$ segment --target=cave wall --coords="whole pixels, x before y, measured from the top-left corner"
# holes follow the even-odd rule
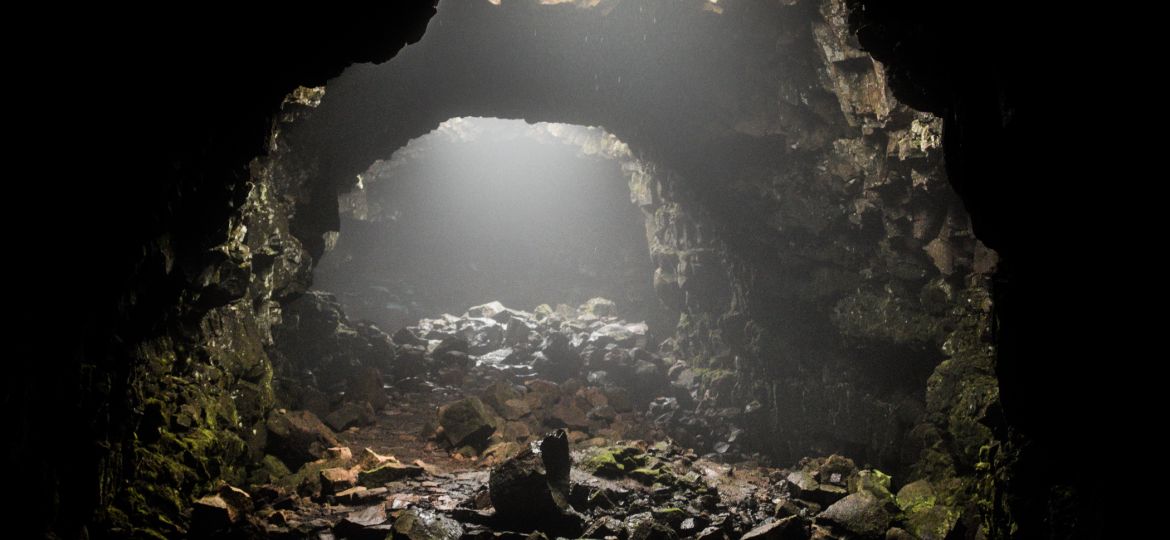
[[[444,5],[426,39],[383,66],[357,66],[330,83],[320,107],[306,121],[289,127],[286,140],[343,193],[370,164],[453,116],[477,115],[601,126],[625,142],[649,169],[631,181],[631,194],[646,215],[656,290],[662,303],[681,313],[674,336],[662,347],[689,362],[686,379],[702,381],[700,409],[733,425],[749,427],[734,446],[788,464],[806,455],[840,452],[895,473],[900,482],[927,477],[947,488],[947,496],[975,522],[1009,519],[994,515],[991,478],[1003,468],[996,436],[1002,437],[992,338],[990,279],[999,257],[975,238],[968,216],[944,174],[940,118],[901,105],[891,92],[886,69],[861,50],[848,25],[849,6],[836,1],[781,4],[644,1],[607,4],[599,8],[476,2]]]
[[[6,467],[23,493],[5,509],[14,538],[182,537],[192,497],[220,482],[241,479],[247,459],[262,442],[263,430],[252,431],[271,404],[271,366],[263,349],[278,303],[308,286],[310,254],[298,244],[312,245],[329,227],[291,209],[298,203],[309,204],[311,188],[248,169],[250,161],[274,147],[274,126],[303,105],[283,101],[298,85],[319,86],[354,62],[383,61],[422,35],[436,2],[418,1],[371,7],[358,17],[352,10],[320,8],[311,16],[292,10],[198,8],[155,12],[149,18],[117,8],[82,8],[29,21],[40,35],[59,45],[55,58],[30,50],[19,64],[22,107],[12,115],[24,137],[21,162],[44,168],[58,162],[69,172],[50,182],[30,182],[15,192],[13,201],[52,200],[51,209],[24,237],[18,248],[29,255],[32,284],[18,295],[29,308],[26,343],[37,343],[35,360],[19,363],[4,383],[3,405],[14,420],[5,438]],[[56,143],[66,131],[79,144],[65,152]]]
[[[1061,266],[1108,222],[1072,219],[1092,195],[1053,188],[1079,172],[1080,161],[1050,159],[1086,144],[1066,120],[1083,73],[1076,54],[1049,55],[1053,44],[1080,43],[1074,35],[1051,36],[1045,9],[1013,10],[1002,5],[943,7],[924,2],[888,3],[862,0],[853,4],[854,28],[884,70],[818,47],[820,39],[844,35],[839,3],[792,2],[755,6],[728,4],[722,18],[644,15],[626,19],[648,32],[623,32],[617,18],[579,20],[519,31],[510,39],[559,32],[592,52],[563,61],[563,69],[536,75],[496,55],[462,81],[403,91],[415,98],[399,110],[389,100],[372,116],[397,122],[333,121],[328,159],[298,165],[319,174],[287,201],[299,217],[288,228],[311,256],[322,252],[333,214],[328,203],[371,161],[455,114],[485,114],[603,125],[645,153],[683,173],[653,186],[663,205],[709,226],[699,231],[662,212],[681,237],[710,239],[723,230],[703,213],[736,207],[720,183],[701,179],[731,178],[737,161],[764,163],[790,155],[798,140],[822,150],[829,141],[860,138],[872,150],[878,130],[827,118],[887,114],[913,129],[897,111],[844,109],[835,88],[861,87],[879,105],[888,85],[901,102],[940,116],[949,178],[974,216],[976,234],[1005,257],[997,275],[996,302],[999,380],[1009,423],[1037,441],[1005,485],[1023,536],[1068,536],[1067,523],[1084,538],[1101,529],[1100,482],[1082,462],[1115,454],[1105,427],[1080,430],[1085,413],[1117,410],[1095,391],[1108,371],[1061,365],[1087,353],[1107,359],[1126,355],[1108,336],[1123,335],[1119,322],[1084,316],[1076,281]],[[264,326],[243,279],[231,262],[245,244],[238,236],[247,199],[260,206],[246,164],[270,147],[272,123],[286,94],[298,85],[318,86],[352,62],[384,60],[421,33],[434,1],[389,3],[359,17],[349,10],[191,11],[146,27],[125,13],[94,7],[68,18],[48,17],[44,35],[75,48],[65,67],[62,57],[23,51],[11,69],[22,76],[12,86],[16,125],[23,130],[21,165],[75,164],[51,191],[34,179],[15,186],[15,201],[47,201],[60,223],[34,227],[22,222],[14,251],[32,254],[38,276],[17,298],[34,310],[26,323],[37,350],[5,380],[3,404],[15,420],[4,455],[24,492],[13,511],[32,536],[82,537],[122,536],[150,534],[161,515],[183,526],[168,502],[220,477],[222,469],[200,471],[189,480],[135,477],[139,461],[156,464],[163,407],[145,396],[226,387],[232,381],[264,380],[247,362],[212,368],[212,335],[255,343]],[[600,62],[618,43],[646,42],[641,68],[614,73]],[[167,378],[182,362],[217,378],[200,388]],[[566,81],[560,92],[515,92],[515,83],[556,76]],[[761,65],[722,61],[733,43],[756,46]],[[1077,257],[1080,274],[1113,277],[1104,258]],[[985,382],[986,356],[945,353],[953,367],[967,357]],[[128,487],[158,485],[166,493],[142,497],[136,511]],[[769,273],[735,265],[732,270],[770,287]],[[641,73],[641,99],[617,81]],[[66,133],[80,143],[64,157],[54,144]],[[781,68],[807,85],[793,88],[772,77]],[[965,337],[985,335],[983,316],[959,318],[976,325]],[[931,380],[944,396],[957,371]],[[501,51],[524,51],[505,36],[495,36]],[[583,39],[605,28],[615,32],[607,41]],[[329,92],[362,92],[342,79]],[[667,142],[653,140],[664,128],[676,136]],[[717,74],[700,83],[690,77],[696,72]],[[1037,71],[1031,63],[1038,56],[1050,61]],[[198,427],[177,437],[199,440]],[[354,73],[361,78],[378,78],[366,68]],[[744,355],[758,370],[769,364]],[[114,521],[135,531],[106,529]],[[241,450],[230,437],[223,450]]]
[[[920,111],[929,111],[943,121],[942,139],[947,175],[969,211],[976,236],[1004,257],[992,287],[996,309],[997,378],[1005,423],[1011,427],[999,480],[1019,538],[1108,538],[1119,501],[1110,495],[1109,479],[1088,469],[1085,464],[1114,462],[1130,451],[1123,430],[1111,421],[1086,423],[1086,418],[1119,418],[1138,408],[1124,368],[1102,367],[1101,360],[1142,357],[1142,345],[1127,338],[1142,326],[1124,305],[1146,282],[1122,254],[1135,221],[1148,214],[1122,189],[1113,188],[1108,180],[1134,177],[1129,160],[1115,160],[1112,156],[1135,155],[1128,141],[1105,139],[1093,153],[1077,152],[1090,134],[1115,131],[1112,115],[1078,114],[1080,102],[1107,109],[1134,101],[1120,73],[1098,62],[1089,78],[1078,74],[1089,59],[1115,57],[1123,40],[1085,37],[1082,32],[1097,25],[1103,13],[1060,14],[1042,5],[934,3],[850,0],[849,25],[866,51],[887,67],[889,86],[896,98]]]

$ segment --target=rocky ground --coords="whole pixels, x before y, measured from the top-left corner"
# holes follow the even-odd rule
[[[923,480],[905,485],[893,495],[891,477],[840,456],[808,458],[791,468],[772,467],[737,451],[735,440],[751,411],[718,409],[710,396],[695,396],[697,373],[647,348],[647,325],[620,320],[613,302],[597,298],[577,308],[541,306],[529,314],[494,303],[470,308],[464,315],[425,319],[390,336],[382,335],[394,360],[383,359],[388,381],[381,381],[381,372],[351,361],[343,390],[331,396],[329,387],[310,393],[308,382],[330,381],[328,374],[305,371],[287,392],[312,408],[276,410],[267,420],[267,454],[246,490],[227,485],[195,502],[192,514],[194,536],[342,539],[395,538],[425,539],[546,537],[643,539],[656,538],[951,538],[964,531],[957,512],[937,502],[932,486]],[[328,295],[310,293],[312,309],[302,310],[296,323],[303,330],[312,327],[314,317],[329,313],[335,339],[348,324]]]

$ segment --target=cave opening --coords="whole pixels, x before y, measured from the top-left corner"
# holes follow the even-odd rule
[[[998,323],[992,277],[1005,275],[997,252],[984,244],[948,174],[969,146],[942,143],[954,110],[901,102],[895,87],[922,82],[877,60],[857,41],[866,1],[628,0],[444,1],[436,12],[434,2],[394,3],[386,19],[330,30],[333,39],[286,43],[294,52],[268,63],[230,62],[223,78],[250,92],[207,92],[191,83],[172,96],[198,128],[174,127],[165,182],[142,191],[143,209],[116,222],[130,234],[109,273],[126,273],[93,296],[117,299],[90,310],[77,371],[62,379],[38,370],[17,413],[27,426],[63,407],[73,413],[68,435],[44,436],[26,427],[17,453],[50,481],[38,492],[60,537],[495,538],[534,535],[611,538],[1009,538],[1040,511],[1016,497],[1047,479],[1029,476],[1038,454],[1001,405]],[[95,449],[75,462],[36,452],[45,439]],[[1064,516],[1076,491],[1042,485],[1047,507]],[[67,405],[36,406],[77,386],[82,392]]]
[[[599,128],[487,118],[452,118],[363,171],[357,187],[341,196],[341,222],[337,239],[315,268],[314,287],[335,294],[349,316],[369,321],[390,332],[426,317],[464,313],[468,308],[495,301],[522,311],[576,309],[594,297],[612,300],[628,320],[646,322],[655,334],[662,335],[676,323],[655,298],[652,281],[654,269],[646,236],[646,217],[631,197],[630,184],[653,169],[634,158],[628,146]]]

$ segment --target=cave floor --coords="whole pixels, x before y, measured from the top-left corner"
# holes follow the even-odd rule
[[[427,385],[431,391],[392,393],[391,404],[379,412],[375,424],[349,428],[336,435],[345,450],[333,449],[325,459],[307,464],[293,476],[301,484],[274,483],[257,490],[255,517],[267,538],[386,538],[404,513],[418,512],[428,519],[450,518],[459,524],[461,538],[526,537],[532,530],[512,523],[496,523],[487,490],[491,470],[528,445],[502,443],[478,456],[465,456],[446,447],[433,436],[435,409],[462,398],[471,392]],[[711,527],[702,538],[738,536],[758,524],[774,521],[778,514],[800,508],[778,509],[789,498],[784,489],[787,470],[762,466],[750,461],[726,464],[713,455],[705,457],[671,443],[660,431],[650,427],[644,438],[614,440],[576,436],[570,450],[574,464],[569,495],[571,506],[587,518],[584,524],[600,537],[628,537],[642,520],[650,519],[669,527],[680,537],[695,536]],[[388,464],[402,470],[403,477],[383,482],[363,479],[362,474]],[[604,465],[615,454],[641,466],[627,471],[607,470]],[[415,538],[443,538],[442,530],[400,535]],[[328,478],[338,468],[354,474],[333,485]]]
[[[597,311],[602,302],[535,315],[494,304],[474,307],[464,316],[426,319],[393,335],[398,365],[387,368],[389,382],[365,395],[341,393],[322,423],[312,412],[279,410],[269,421],[269,450],[294,450],[314,456],[290,471],[273,464],[263,481],[253,482],[247,492],[227,486],[195,503],[192,536],[263,538],[367,539],[404,538],[416,539],[581,537],[638,540],[653,538],[839,538],[899,536],[900,516],[888,475],[860,468],[842,456],[807,458],[790,468],[773,467],[747,451],[730,419],[740,414],[692,391],[684,364],[668,355],[646,351],[646,327]],[[267,462],[290,462],[288,454]],[[350,388],[369,388],[351,380]]]

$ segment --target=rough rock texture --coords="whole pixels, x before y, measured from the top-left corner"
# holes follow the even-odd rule
[[[474,397],[470,397],[441,407],[438,413],[439,426],[443,428],[444,436],[452,447],[471,446],[481,450],[496,428],[491,415],[480,399]]]
[[[269,415],[266,426],[268,440],[267,449],[271,454],[281,459],[289,468],[294,470],[306,462],[315,460],[325,456],[327,449],[339,446],[338,440],[319,418],[309,411],[296,411],[288,412],[279,409]]]
[[[333,83],[315,115],[290,129],[289,146],[343,189],[374,162],[455,114],[509,116],[603,126],[630,186],[631,201],[643,212],[658,300],[679,314],[674,336],[660,346],[662,354],[685,361],[672,382],[685,389],[697,384],[695,409],[720,421],[714,437],[702,426],[679,426],[681,439],[712,451],[759,451],[788,464],[805,455],[838,452],[879,466],[902,479],[980,477],[946,484],[963,499],[991,500],[992,458],[1004,433],[995,379],[990,280],[999,258],[976,239],[962,203],[948,183],[942,157],[942,120],[931,114],[912,110],[895,100],[884,66],[861,49],[849,26],[850,6],[834,1],[783,3],[728,2],[715,9],[702,2],[627,2],[597,10],[519,3],[496,6],[474,2],[448,7],[426,41],[384,66],[354,69]],[[559,414],[566,427],[588,419],[568,405]],[[546,104],[549,94],[574,96],[568,103]],[[517,62],[501,63],[494,54],[513,50]],[[647,380],[654,380],[652,367],[634,362]],[[691,406],[664,401],[660,413]],[[427,70],[434,61],[452,67],[448,70]],[[490,90],[479,82],[498,81]]]
[[[424,510],[412,509],[402,512],[395,521],[393,527],[394,537],[410,540],[457,540],[462,537],[463,532],[459,523],[447,517]]]
[[[394,2],[369,13],[276,10],[257,16],[192,13],[176,24],[152,27],[64,22],[53,35],[88,37],[65,84],[41,84],[56,107],[26,107],[39,117],[26,140],[58,140],[65,126],[75,126],[85,164],[65,201],[52,201],[52,212],[68,218],[71,251],[43,232],[29,235],[53,253],[36,305],[76,307],[43,344],[51,361],[20,362],[3,400],[18,420],[7,457],[34,490],[26,498],[33,532],[72,538],[100,530],[111,536],[181,536],[192,496],[260,461],[264,416],[273,405],[272,364],[265,351],[282,304],[306,289],[307,269],[335,237],[337,193],[373,162],[455,114],[486,114],[604,126],[644,158],[631,190],[648,215],[656,289],[665,303],[683,312],[672,347],[686,355],[712,406],[740,410],[749,441],[791,460],[813,448],[906,467],[965,496],[990,489],[1008,496],[970,501],[995,520],[989,534],[1006,534],[1014,520],[1025,536],[1091,535],[1103,522],[1097,485],[1085,463],[1115,437],[1085,437],[1078,424],[1103,400],[1088,399],[1099,375],[1066,361],[1089,352],[1118,357],[1096,317],[1086,317],[1063,266],[1107,220],[1069,220],[1081,205],[1038,189],[1016,198],[1018,187],[1078,177],[1078,159],[1052,171],[1052,157],[1083,146],[1078,130],[1061,131],[1050,79],[1069,61],[1035,71],[1034,57],[1080,38],[1035,44],[1020,37],[1025,28],[1057,27],[974,3],[960,11],[912,2],[850,10],[841,2],[646,2],[608,3],[596,10],[523,3],[450,2],[433,51],[382,67],[362,67],[332,83],[319,112],[304,128],[270,138],[274,120],[292,120],[321,97],[308,89],[282,101],[296,86],[315,87],[353,61],[384,60],[421,33],[434,2]],[[939,132],[951,178],[975,215],[975,232],[1006,257],[996,290],[1002,362],[989,349],[986,277],[995,265],[990,251],[980,247],[940,173]],[[80,86],[89,93],[94,121],[78,122],[74,107],[45,121],[39,114],[75,101]],[[1020,431],[1012,445],[975,444],[1004,419]],[[56,61],[27,66],[28,81],[63,79]],[[882,65],[854,45],[846,21],[852,15],[862,41]],[[169,61],[139,63],[144,41]],[[986,56],[969,54],[989,36],[1002,37]],[[58,149],[34,152],[29,161],[58,163]],[[1113,257],[1101,257],[1076,274],[1093,275]],[[891,94],[944,120],[910,111],[890,99]],[[268,150],[290,157],[245,165]],[[30,200],[47,200],[39,183]]]
[[[848,20],[863,48],[886,67],[890,89],[900,101],[942,118],[947,177],[970,212],[974,231],[983,243],[1004,255],[995,277],[997,361],[994,366],[1005,420],[1013,429],[987,453],[996,491],[1004,495],[986,510],[996,513],[1000,536],[1094,538],[1108,535],[1109,480],[1082,467],[1086,461],[1122,459],[1124,432],[1109,422],[1086,431],[1082,418],[1123,416],[1131,403],[1110,391],[1122,387],[1125,370],[1103,369],[1091,362],[1069,365],[1065,358],[1118,358],[1146,354],[1127,338],[1140,323],[1127,316],[1126,299],[1142,295],[1132,265],[1118,265],[1112,256],[1073,260],[1067,256],[1099,243],[1093,239],[1130,237],[1131,217],[1140,214],[1120,189],[1061,189],[1042,179],[1124,177],[1131,163],[1109,160],[1130,143],[1122,139],[1105,141],[1097,153],[1066,159],[1052,159],[1081,144],[1083,134],[1117,129],[1092,115],[1076,114],[1080,102],[1129,101],[1106,70],[1087,81],[1076,75],[1079,57],[1106,52],[1098,44],[1077,38],[1075,29],[1092,26],[1097,14],[1054,23],[1056,15],[1041,5],[992,7],[980,5],[852,0]],[[1119,215],[1087,219],[1076,218],[1073,208],[1096,208]],[[1064,53],[1039,63],[1028,60],[1044,55],[1052,43],[1066,43]],[[1096,294],[1084,280],[1108,285],[1109,294]],[[1063,223],[1060,234],[1051,233],[1051,223]],[[1111,313],[1113,317],[1084,316],[1088,313]]]
[[[499,518],[524,529],[535,529],[563,535],[579,534],[583,526],[581,517],[570,505],[570,470],[571,464],[567,434],[562,430],[558,430],[512,457],[492,470],[489,482],[489,492],[492,504]]]
[[[4,403],[20,424],[6,457],[10,467],[30,476],[19,510],[32,538],[48,532],[68,539],[97,534],[114,537],[179,537],[188,527],[183,513],[196,494],[223,480],[242,482],[245,464],[260,462],[266,412],[273,406],[272,366],[264,351],[272,324],[279,319],[279,303],[306,289],[314,247],[330,227],[329,222],[295,210],[317,188],[287,183],[261,171],[248,172],[248,162],[280,145],[268,137],[275,125],[299,115],[313,99],[284,99],[300,85],[317,87],[355,61],[383,61],[422,34],[435,2],[415,1],[375,7],[356,19],[352,10],[320,9],[311,16],[288,10],[209,9],[160,17],[166,24],[136,24],[128,14],[86,9],[61,18],[51,27],[63,46],[76,41],[78,53],[68,74],[50,66],[58,63],[47,59],[30,62],[28,74],[45,84],[27,111],[38,110],[29,139],[48,140],[47,125],[63,126],[80,111],[68,105],[83,85],[90,103],[99,103],[73,133],[88,142],[69,159],[92,164],[96,173],[81,181],[64,180],[55,209],[61,228],[46,227],[32,238],[38,244],[68,229],[70,249],[43,250],[44,305],[69,306],[68,322],[45,334],[39,362],[31,362],[5,384]],[[39,144],[29,162],[51,163],[47,145]],[[157,60],[144,59],[144,43]],[[327,216],[329,205],[314,206]],[[316,200],[333,200],[325,191]]]

